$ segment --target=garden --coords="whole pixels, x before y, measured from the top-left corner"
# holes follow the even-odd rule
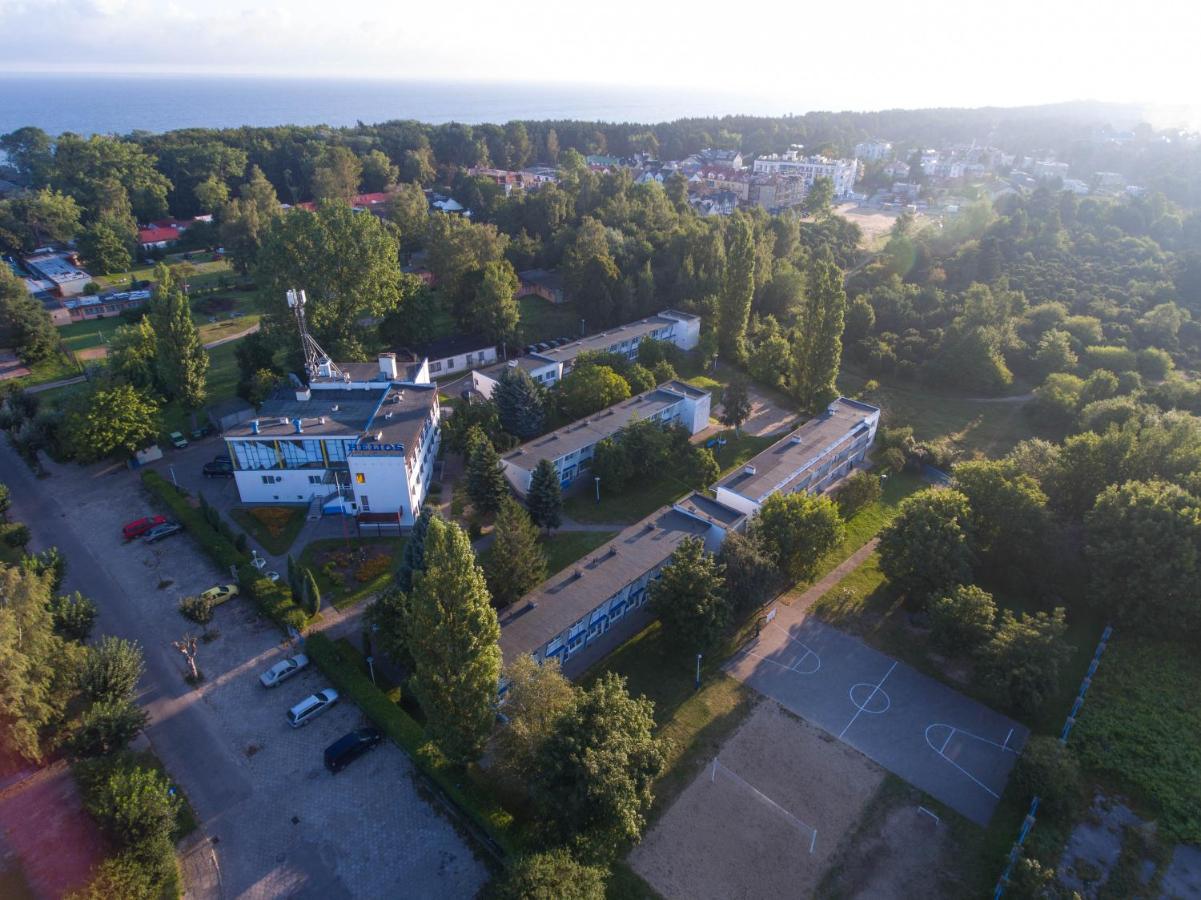
[[[307,505],[236,507],[230,510],[230,517],[271,555],[279,556],[287,553],[306,521]]]
[[[311,570],[324,599],[340,610],[386,588],[391,579],[405,544],[404,538],[363,538],[351,539],[333,538],[313,541],[305,547],[298,560],[300,567]]]

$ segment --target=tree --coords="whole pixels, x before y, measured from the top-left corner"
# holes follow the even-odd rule
[[[834,188],[833,181],[827,177],[817,177],[806,191],[799,208],[802,215],[822,219],[830,217],[834,194]]]
[[[387,205],[387,215],[400,229],[400,241],[402,249],[411,250],[418,247],[428,228],[429,203],[420,185],[415,182],[406,182],[397,186]]]
[[[1106,614],[1133,628],[1166,632],[1195,629],[1201,624],[1201,604],[1196,587],[1201,571],[1201,501],[1175,485],[1162,481],[1130,482],[1105,488],[1085,518],[1086,534],[1085,554],[1089,564],[1092,600]]]
[[[272,222],[282,215],[279,200],[274,187],[267,179],[261,169],[257,165],[252,168],[249,181],[241,186],[238,197],[226,205],[221,212],[220,234],[221,240],[235,267],[241,274],[247,274],[253,266],[264,238]]]
[[[67,132],[59,136],[55,144],[51,186],[72,196],[82,208],[94,213],[104,208],[115,186],[126,196],[133,216],[142,221],[151,221],[167,214],[167,196],[172,186],[170,181],[155,168],[155,159],[137,142],[106,135],[95,135],[85,138]]]
[[[71,676],[75,658],[64,641],[55,634],[49,606],[50,597],[49,578],[21,568],[0,566],[0,672],[0,743],[35,763],[41,759],[40,732],[62,714],[67,698],[62,682]]]
[[[560,381],[557,392],[559,407],[565,417],[572,420],[582,418],[631,397],[629,384],[614,369],[605,365],[578,365]]]
[[[43,189],[19,195],[11,199],[0,201],[0,237],[15,248],[33,249],[43,246],[48,242],[65,242],[74,238],[79,231],[81,211],[74,198],[54,190]]]
[[[188,669],[185,680],[194,685],[200,682],[203,678],[196,661],[198,646],[198,640],[194,635],[186,634],[179,640],[170,642],[172,647],[184,656]]]
[[[491,399],[495,403],[501,426],[508,432],[523,441],[536,436],[542,432],[545,422],[544,391],[531,377],[526,370],[519,367],[506,367],[500,374]]]
[[[66,640],[82,644],[88,640],[97,616],[97,609],[95,603],[77,591],[67,595],[58,595],[49,603],[55,632]]]
[[[979,646],[992,635],[996,613],[996,607],[991,594],[974,585],[957,585],[947,592],[930,597],[928,610],[934,640],[947,652],[970,651]]]
[[[549,532],[561,524],[562,499],[560,478],[551,460],[542,459],[536,466],[531,476],[531,480],[527,495],[527,506],[532,521],[539,527]]]
[[[215,610],[212,599],[204,596],[192,596],[181,599],[179,606],[180,613],[187,619],[203,626],[207,626],[212,620]]]
[[[432,506],[425,506],[418,516],[405,544],[401,562],[396,572],[395,583],[400,590],[407,593],[412,589],[412,581],[414,574],[424,568],[425,539],[429,527],[429,523],[437,514]]]
[[[967,497],[970,510],[967,525],[969,543],[976,554],[995,568],[1028,566],[1038,561],[1044,546],[1048,528],[1047,498],[1035,479],[1004,462],[982,460],[962,463],[954,468],[955,488]]]
[[[7,264],[0,268],[0,341],[6,346],[13,348],[25,364],[33,364],[49,358],[59,349],[59,339],[57,330],[43,305],[27,292],[24,286],[12,273]]]
[[[332,146],[325,149],[312,180],[312,195],[316,201],[341,201],[350,205],[358,193],[364,167],[358,158],[348,147]]]
[[[808,581],[815,577],[822,558],[844,539],[845,528],[834,503],[827,497],[796,492],[772,494],[762,505],[757,516],[752,521],[752,532],[791,581]]]
[[[385,192],[399,181],[399,170],[384,153],[377,149],[371,151],[361,159],[362,172],[361,182],[364,192],[371,193]]]
[[[740,433],[742,424],[750,415],[752,408],[748,392],[748,381],[743,375],[736,375],[726,387],[722,395],[722,412],[719,420],[726,426],[735,428],[736,432]]]
[[[507,260],[491,261],[483,267],[476,289],[473,307],[474,327],[491,341],[503,344],[515,338],[520,320],[520,312],[515,296],[519,283],[516,272]]]
[[[320,589],[313,572],[311,568],[305,567],[302,571],[302,589],[303,607],[310,616],[315,616],[320,612],[322,600]]]
[[[608,671],[582,692],[573,707],[563,714],[554,733],[543,743],[530,776],[530,795],[539,820],[551,840],[566,841],[574,837],[582,849],[602,858],[629,841],[638,839],[645,825],[645,816],[653,800],[652,785],[665,766],[664,750],[654,734],[653,703],[645,698],[632,699],[627,692],[624,678]]]
[[[1038,711],[1046,697],[1057,689],[1061,669],[1071,655],[1072,647],[1063,639],[1067,629],[1064,608],[1057,608],[1051,612],[1024,613],[1018,618],[1009,610],[1004,610],[991,639],[980,647],[980,671],[983,682],[999,702],[1019,714],[1029,715]]]
[[[143,655],[138,643],[106,634],[97,644],[89,647],[80,676],[80,687],[87,698],[94,701],[127,699],[131,696],[144,671]]]
[[[380,316],[401,306],[412,286],[398,265],[399,244],[393,231],[376,216],[358,214],[345,204],[324,202],[313,212],[294,210],[270,224],[258,253],[255,274],[259,289],[274,305],[276,317],[292,319],[285,306],[286,290],[302,286],[307,294],[306,316],[309,328],[326,349],[344,359],[365,355],[357,343],[363,317]]]
[[[461,765],[478,759],[495,722],[494,711],[501,664],[499,641],[500,631],[482,570],[477,564],[468,537],[458,525],[433,518],[429,523],[425,541],[425,570],[415,573],[409,603],[411,622],[409,645],[415,669],[411,685],[426,715],[427,729],[439,748],[453,764]]]
[[[497,735],[497,761],[510,784],[524,786],[535,769],[537,758],[545,741],[554,733],[559,719],[576,701],[576,688],[561,673],[558,658],[550,658],[539,664],[530,655],[521,655],[505,668],[503,680],[506,684],[503,709],[507,722]]]
[[[656,580],[652,581],[648,592],[652,610],[659,616],[671,640],[681,652],[707,651],[716,645],[729,621],[731,610],[721,565],[705,550],[703,540],[688,536],[677,546]]]
[[[192,317],[189,301],[181,278],[174,270],[161,263],[155,269],[156,290],[149,307],[148,315],[156,336],[156,371],[159,383],[169,396],[177,398],[189,409],[197,409],[204,403],[207,387],[206,376],[209,365],[209,357],[200,339],[199,331]]]
[[[491,443],[481,430],[475,428],[468,440],[466,473],[467,493],[476,511],[482,514],[493,513],[499,510],[503,500],[508,496],[508,484],[499,455]]]
[[[591,320],[604,324],[614,321],[620,300],[621,274],[610,247],[610,236],[603,224],[593,216],[584,216],[577,229],[575,238],[564,253],[561,266],[566,293],[580,309],[588,310]]]
[[[107,835],[121,846],[141,849],[168,838],[173,831],[181,800],[171,793],[168,779],[156,770],[134,766],[113,766],[86,795],[85,806]]]
[[[367,608],[365,618],[371,629],[371,640],[375,651],[382,654],[407,672],[412,672],[414,664],[409,648],[409,627],[410,615],[407,594],[394,586],[386,589]]]
[[[905,498],[897,516],[882,530],[878,548],[881,570],[899,591],[922,603],[932,595],[971,581],[971,557],[965,526],[969,519],[970,510],[967,498],[956,490],[928,489]]]
[[[1078,807],[1084,788],[1080,767],[1075,755],[1055,738],[1047,735],[1030,735],[1014,767],[1014,778],[1023,796],[1037,795],[1040,799],[1039,812],[1060,821],[1067,822]]]
[[[768,318],[769,327],[759,331],[752,351],[748,359],[748,371],[755,380],[771,386],[779,386],[781,382],[788,372],[792,349],[790,344],[773,319]]]
[[[496,890],[496,900],[604,900],[608,874],[605,869],[579,863],[565,847],[550,851],[522,856],[502,879]]]
[[[754,290],[754,271],[755,263],[753,229],[750,219],[741,214],[736,214],[730,221],[731,234],[727,256],[727,266],[719,310],[719,342],[722,355],[734,362],[743,361],[746,352],[745,338]]]
[[[85,228],[81,233],[77,242],[79,250],[91,269],[101,274],[109,274],[128,271],[132,265],[132,256],[128,241],[111,222],[104,220],[97,220]]]
[[[1071,337],[1065,330],[1051,329],[1044,333],[1040,339],[1033,360],[1037,372],[1044,378],[1053,373],[1070,371],[1078,365],[1078,358],[1072,347]]]
[[[727,535],[717,556],[718,563],[724,567],[729,601],[736,612],[740,614],[758,608],[771,597],[779,585],[780,573],[770,553],[762,544],[762,540],[753,531],[749,534],[732,532]]]
[[[842,275],[829,251],[814,261],[797,341],[794,348],[793,371],[793,390],[803,407],[810,410],[824,409],[838,394],[835,382],[840,368],[846,297]]]
[[[713,451],[707,448],[695,445],[689,445],[679,470],[681,477],[685,484],[697,491],[704,491],[720,477],[721,470]]]
[[[847,519],[860,510],[879,501],[882,495],[881,477],[871,472],[860,470],[847,477],[839,487],[835,495],[835,501],[843,518]]]
[[[119,375],[136,388],[145,390],[155,387],[157,375],[157,336],[149,318],[143,317],[133,324],[119,326],[109,338],[108,363],[111,371]]]
[[[79,395],[69,406],[63,421],[62,430],[67,448],[79,462],[89,462],[105,458],[119,450],[130,455],[152,443],[159,430],[159,404],[148,395],[127,384],[115,384],[108,386],[101,383],[92,391]]]
[[[437,280],[438,286],[444,297],[450,300],[454,317],[462,328],[470,329],[474,320],[473,304],[475,284],[467,277],[470,273],[482,271],[488,263],[502,261],[509,239],[492,224],[477,224],[466,218],[438,212],[428,216],[424,245],[427,250],[427,264]]]
[[[71,742],[73,752],[78,756],[84,757],[101,756],[123,750],[145,727],[148,721],[148,713],[126,698],[101,700],[91,705],[83,714],[80,725]]]
[[[492,596],[498,607],[503,608],[516,601],[547,577],[547,558],[538,541],[538,530],[523,507],[511,497],[505,496],[501,501],[494,528],[494,541],[487,554],[484,569]]]

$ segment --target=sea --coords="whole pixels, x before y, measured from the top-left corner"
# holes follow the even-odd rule
[[[136,131],[160,132],[190,127],[222,128],[244,126],[301,125],[349,126],[398,119],[411,119],[434,124],[453,122],[472,124],[518,120],[573,119],[591,121],[656,123],[688,117],[734,114],[779,115],[790,113],[778,99],[691,90],[583,85],[403,81],[176,75],[0,74],[0,135],[24,126],[36,126],[51,134],[126,134]]]

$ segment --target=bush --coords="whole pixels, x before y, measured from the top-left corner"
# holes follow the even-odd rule
[[[381,554],[369,559],[357,566],[354,572],[354,577],[358,582],[363,584],[373,581],[389,572],[393,563],[389,554]]]
[[[89,647],[80,676],[80,686],[85,696],[92,701],[125,699],[131,695],[144,670],[143,655],[138,643],[111,636],[105,636],[98,644]]]
[[[491,796],[463,776],[463,770],[450,765],[433,744],[426,741],[421,725],[394,703],[322,633],[315,633],[305,639],[305,652],[339,692],[354,702],[373,723],[407,753],[420,769],[478,826],[508,854],[516,850],[512,816]]]
[[[104,832],[121,847],[138,850],[158,840],[171,840],[180,806],[180,799],[170,793],[168,780],[158,771],[140,766],[129,756],[108,756],[95,761],[78,764],[77,769],[82,769],[81,778],[85,806]]]
[[[274,621],[281,630],[286,631],[290,627],[299,632],[305,628],[308,622],[308,615],[295,603],[290,587],[282,582],[273,582],[263,576],[259,571],[249,564],[244,564],[238,568],[238,579],[241,592],[255,603],[262,614]]]
[[[560,848],[552,851],[526,856],[518,860],[502,880],[495,891],[495,900],[603,900],[608,873],[602,868],[584,865],[577,861],[568,850]]]
[[[182,598],[179,605],[180,613],[189,620],[201,625],[208,625],[213,618],[214,610],[213,602],[210,598],[198,596]]]
[[[102,700],[92,705],[82,716],[80,727],[71,740],[71,749],[77,756],[84,757],[100,756],[124,750],[145,727],[148,717],[144,710],[126,698],[114,700]]]
[[[235,548],[239,553],[246,554],[248,547],[248,540],[246,535],[244,532],[240,532],[235,535],[234,544]]]
[[[845,480],[835,493],[835,500],[844,519],[848,518],[861,509],[878,501],[882,495],[882,488],[879,476],[866,471],[858,471]]]
[[[235,546],[232,532],[225,523],[216,516],[216,511],[203,500],[199,508],[194,507],[188,502],[186,493],[182,493],[153,471],[147,471],[142,474],[143,485],[170,509],[173,515],[187,530],[218,567],[225,571],[247,561],[247,556]],[[215,528],[210,517],[216,517],[219,524]]]
[[[69,595],[58,595],[51,601],[50,610],[53,619],[55,632],[65,639],[81,643],[87,641],[97,616],[97,609],[94,602],[77,591]]]
[[[171,859],[160,858],[157,862],[145,859],[143,854],[126,851],[104,860],[96,870],[87,886],[68,895],[66,900],[111,900],[116,897],[125,900],[161,900],[165,897],[179,896],[178,881],[178,872],[174,872],[174,879],[164,882],[160,873],[169,866],[176,866],[173,848],[167,845],[166,850],[170,852]]]
[[[17,524],[8,527],[4,534],[4,541],[8,546],[16,548],[23,548],[27,545],[31,538],[31,533],[28,527],[23,524]]]
[[[893,473],[899,472],[905,467],[906,461],[906,456],[904,452],[897,447],[889,447],[879,453],[876,460],[879,465],[888,472]]]
[[[959,585],[946,593],[930,598],[927,608],[933,632],[933,640],[946,652],[972,651],[992,635],[996,613],[996,606],[991,594],[973,585]]]
[[[1065,822],[1074,811],[1083,793],[1083,783],[1078,763],[1074,756],[1055,738],[1042,735],[1035,735],[1030,737],[1015,767],[1014,779],[1024,795],[1036,795],[1040,797],[1040,813]]]

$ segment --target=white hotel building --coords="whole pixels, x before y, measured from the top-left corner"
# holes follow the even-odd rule
[[[326,360],[308,386],[279,392],[263,404],[256,418],[235,426],[224,434],[239,494],[246,503],[309,503],[326,510],[355,514],[362,523],[411,527],[426,495],[440,439],[438,389],[431,384],[426,361],[399,368],[394,353],[380,355],[378,363],[338,364],[339,376]]]
[[[801,156],[798,148],[794,148],[783,154],[772,154],[758,158],[754,161],[752,170],[756,174],[770,174],[797,177],[803,180],[806,188],[811,187],[817,178],[827,178],[832,181],[836,198],[845,197],[852,192],[858,172],[858,166],[855,160],[836,160],[821,156]]]

